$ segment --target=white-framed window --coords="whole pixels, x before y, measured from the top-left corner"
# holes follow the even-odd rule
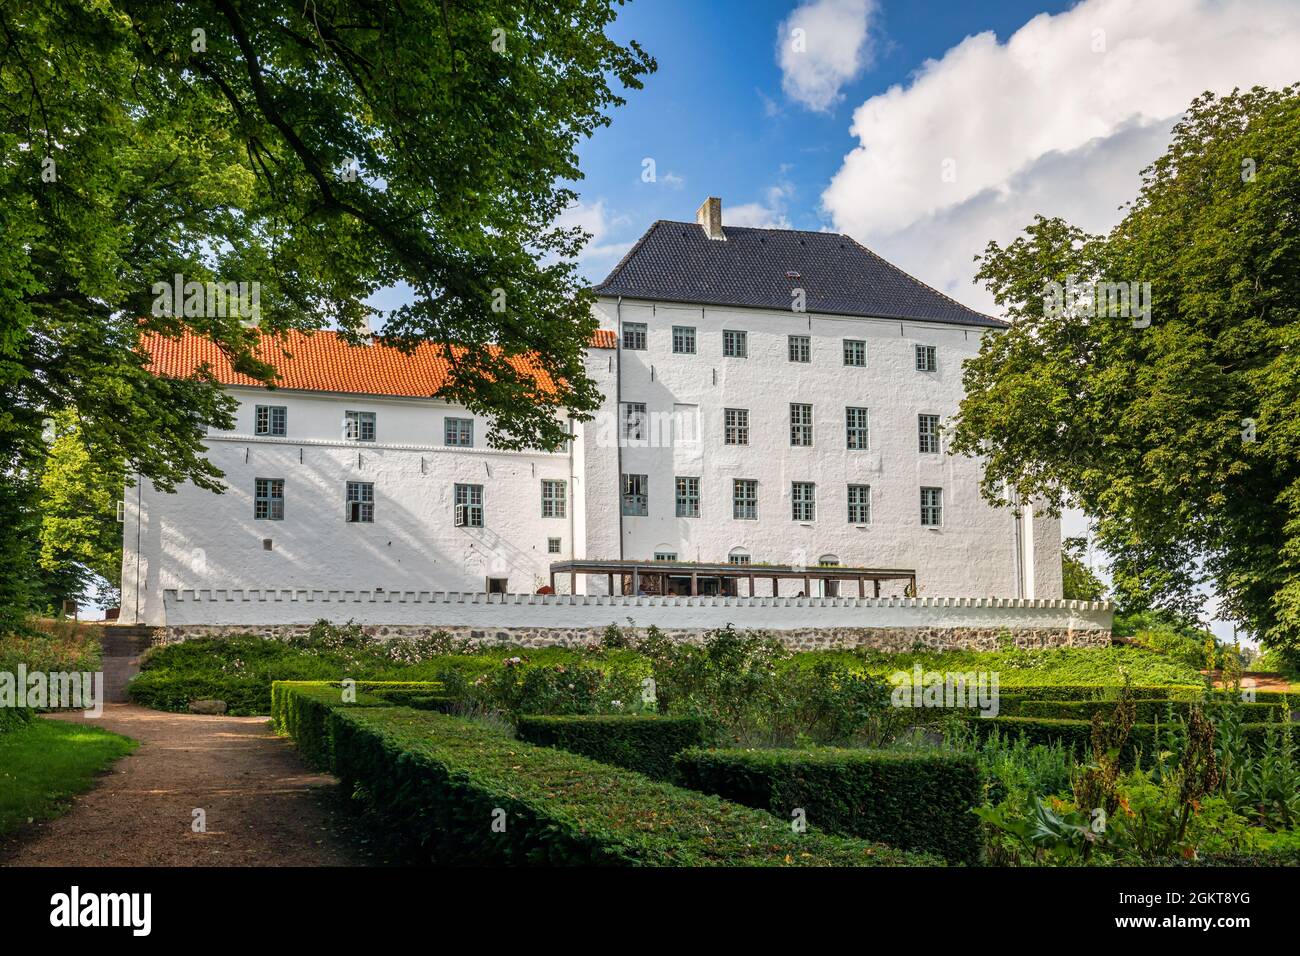
[[[925,454],[937,454],[940,450],[940,433],[939,426],[940,416],[932,414],[919,414],[918,419],[918,432],[919,452]]]
[[[724,444],[731,445],[749,445],[749,409],[725,408],[724,413]]]
[[[345,410],[344,433],[345,440],[351,441],[372,442],[376,440],[376,413],[363,411]]]
[[[747,332],[743,330],[723,330],[723,357],[747,358]]]
[[[921,487],[920,492],[920,508],[921,526],[926,527],[939,527],[942,523],[942,489],[937,487]]]
[[[728,555],[728,563],[733,565],[746,566],[751,564],[751,556],[748,551],[741,548],[733,548]]]
[[[282,520],[284,516],[284,479],[272,478],[255,478],[255,497],[254,520]]]
[[[472,447],[474,443],[473,434],[473,419],[448,417],[444,419],[444,443],[449,446]]]
[[[622,347],[626,350],[645,350],[647,346],[647,323],[625,322],[622,325]]]
[[[677,477],[675,481],[676,489],[676,517],[700,517],[700,479],[696,477]]]
[[[811,347],[810,337],[806,335],[789,335],[788,340],[788,357],[790,362],[810,363]]]
[[[542,479],[541,484],[541,505],[543,518],[566,518],[567,484],[565,480]]]
[[[696,354],[696,331],[695,327],[672,326],[672,351],[677,354]]]
[[[287,432],[287,407],[280,406],[256,405],[255,410],[255,434],[261,436],[285,436]]]
[[[758,497],[757,480],[751,479],[733,479],[733,518],[745,520],[756,520],[758,516]]]
[[[928,372],[935,372],[937,369],[937,358],[936,347],[932,345],[921,345],[919,344],[915,346],[915,362],[917,371]]]
[[[454,488],[454,522],[457,527],[484,527],[484,505],[483,484],[467,484],[455,483]]]
[[[845,366],[856,367],[865,367],[867,363],[866,358],[866,344],[865,340],[844,339],[843,344],[843,361]]]
[[[791,487],[792,520],[803,522],[810,522],[815,520],[815,484],[811,482],[792,482]]]
[[[865,525],[870,523],[871,519],[870,494],[870,486],[863,484],[848,484],[848,523],[856,525]]]
[[[549,554],[560,554],[562,551],[562,539],[558,537],[549,537],[547,540],[547,550]]]
[[[867,450],[870,446],[869,421],[869,410],[864,407],[846,407],[846,447],[851,450]]]
[[[678,554],[674,551],[654,551],[653,561],[668,562],[676,562],[678,559]]]
[[[813,406],[809,404],[790,403],[790,442],[791,446],[805,447],[813,445]]]
[[[648,476],[644,474],[623,474],[622,479],[622,514],[626,516],[648,516]]]
[[[647,427],[647,407],[645,403],[635,402],[624,402],[623,407],[623,439],[625,444],[645,442]]]
[[[375,507],[374,487],[373,483],[366,482],[348,481],[346,485],[346,521],[350,523],[373,523]]]

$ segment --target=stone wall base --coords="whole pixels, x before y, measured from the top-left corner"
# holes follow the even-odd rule
[[[776,630],[767,632],[795,650],[867,648],[893,653],[917,650],[969,650],[992,651],[1006,649],[1008,638],[1017,649],[1039,649],[1061,647],[1107,647],[1110,643],[1109,629],[1031,629],[930,627],[904,628],[843,627]],[[366,634],[385,640],[420,638],[441,634],[487,646],[514,646],[532,648],[555,646],[579,647],[598,642],[606,629],[593,627],[565,628],[484,628],[465,626],[363,625]],[[199,637],[225,637],[251,635],[281,639],[305,635],[312,625],[299,624],[256,627],[241,625],[185,625],[165,627],[164,643],[171,643]],[[667,638],[684,642],[701,643],[709,630],[701,629],[660,629]],[[645,628],[627,627],[625,633],[643,634]]]

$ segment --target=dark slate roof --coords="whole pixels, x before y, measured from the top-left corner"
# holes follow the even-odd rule
[[[725,240],[708,240],[699,224],[660,220],[653,224],[595,291],[600,295],[707,305],[790,309],[792,288],[804,288],[807,312],[949,323],[1003,329],[1008,324],[973,310],[903,272],[847,236],[833,233],[724,226]]]

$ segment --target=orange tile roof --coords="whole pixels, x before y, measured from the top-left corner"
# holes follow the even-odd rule
[[[354,347],[336,332],[321,330],[309,334],[292,330],[282,335],[265,334],[255,351],[258,358],[276,367],[279,388],[424,398],[437,396],[449,381],[453,370],[439,346],[422,342],[410,355],[384,343]],[[150,332],[142,336],[141,350],[150,357],[150,370],[161,377],[188,378],[205,364],[220,384],[264,387],[262,382],[234,370],[228,357],[209,339],[187,330],[177,339]],[[549,374],[526,355],[509,360],[518,372],[535,374],[540,387],[549,392],[555,387]],[[597,330],[590,345],[595,348],[614,348],[616,344],[612,330]]]

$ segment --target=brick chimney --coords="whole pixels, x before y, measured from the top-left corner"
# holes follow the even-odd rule
[[[697,210],[696,217],[697,222],[702,228],[709,239],[722,240],[726,239],[722,226],[722,216],[721,199],[717,197],[708,197]]]

